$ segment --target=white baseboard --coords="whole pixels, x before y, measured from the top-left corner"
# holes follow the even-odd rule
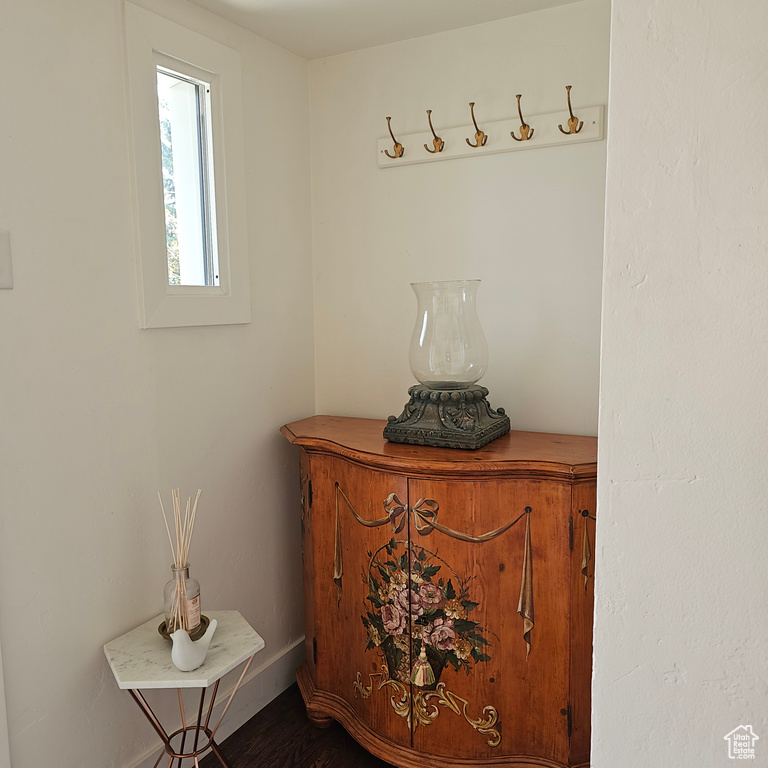
[[[222,724],[216,735],[216,743],[222,743],[230,735],[292,684],[295,680],[295,670],[304,659],[304,637],[302,637],[249,671],[232,703]],[[159,738],[153,747],[138,758],[125,766],[125,768],[152,768],[162,746]],[[214,723],[225,705],[234,683],[227,688],[219,692],[212,719]],[[171,732],[181,725],[178,723],[164,723],[167,732]]]
[[[6,700],[4,690],[4,681],[2,663],[2,655],[0,651],[0,768],[11,768],[7,724]]]

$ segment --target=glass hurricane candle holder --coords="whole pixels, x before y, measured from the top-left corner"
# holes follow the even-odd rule
[[[412,373],[420,383],[409,389],[410,399],[399,417],[390,416],[383,437],[392,442],[453,448],[477,449],[510,431],[510,422],[503,409],[493,410],[487,400],[488,390],[476,384],[485,372],[488,362],[487,343],[477,314],[476,301],[479,279],[412,283],[417,299],[417,317],[409,350],[409,362]]]
[[[417,316],[409,351],[410,370],[419,382],[433,389],[445,390],[464,389],[477,382],[484,375],[488,362],[488,348],[476,309],[476,296],[480,280],[459,280],[453,281],[412,283],[411,286],[417,298]]]

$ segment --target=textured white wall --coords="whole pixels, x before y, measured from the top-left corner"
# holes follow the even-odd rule
[[[492,404],[506,408],[516,429],[596,434],[599,355],[599,318],[603,232],[605,142],[526,151],[381,170],[376,165],[376,140],[387,133],[385,117],[390,114],[395,135],[428,130],[426,108],[431,108],[436,129],[470,122],[468,102],[475,101],[478,124],[516,115],[515,93],[522,93],[527,115],[565,109],[565,84],[573,84],[574,106],[607,103],[609,0],[586,0],[577,4],[310,62],[317,404],[318,412],[381,418],[401,410],[412,382],[407,355],[416,307],[409,281],[480,277],[479,311],[489,344],[490,366],[481,383],[490,388]],[[405,152],[425,152],[414,145]]]
[[[12,232],[14,289],[0,292],[0,628],[13,768],[125,768],[136,763],[157,739],[128,696],[117,689],[102,652],[101,644],[162,611],[162,588],[169,575],[170,555],[155,493],[179,485],[187,495],[204,488],[191,554],[192,570],[202,585],[203,608],[239,608],[264,636],[267,645],[255,664],[277,660],[303,634],[298,516],[294,515],[296,456],[277,431],[281,424],[314,411],[309,190],[308,75],[306,62],[182,0],[147,0],[145,6],[239,51],[242,57],[253,321],[251,325],[142,331],[138,328],[122,46],[122,13],[120,0],[31,0],[3,5],[0,33],[0,72],[5,73],[0,121],[0,226]],[[293,659],[286,659],[280,680],[263,673],[237,696],[241,708],[275,694],[291,680]]]
[[[653,0],[634,0],[613,5],[601,389],[593,736],[593,768],[728,766],[725,735],[740,724],[751,724],[758,735],[756,765],[768,761],[768,620],[767,495],[768,411],[765,392],[768,375],[768,153],[766,149],[768,74],[768,5],[762,0],[657,3]]]

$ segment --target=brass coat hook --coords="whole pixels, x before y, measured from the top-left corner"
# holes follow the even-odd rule
[[[520,132],[521,136],[519,139],[515,134],[513,130],[510,134],[515,141],[523,141],[531,139],[535,130],[525,123],[520,106],[521,94],[516,94],[519,117],[521,122]]]
[[[431,116],[432,109],[427,109],[427,113],[429,121],[430,130],[431,130],[434,137],[433,142],[434,149],[429,149],[428,145],[424,144],[425,149],[432,154],[442,152],[445,145],[444,141],[436,134],[432,125]]]
[[[567,95],[567,99],[570,116],[567,122],[569,128],[566,132],[562,125],[558,125],[561,132],[565,134],[574,134],[579,132],[583,126],[583,121],[579,121],[578,117],[575,117],[571,106],[570,92],[572,87],[571,85],[566,85]]]
[[[470,142],[469,138],[464,139],[470,147],[478,147],[485,146],[488,136],[482,131],[478,127],[474,114],[474,108],[475,102],[468,103],[470,105],[473,123],[476,130],[475,135],[475,142],[474,144]]]
[[[393,148],[395,153],[394,155],[390,154],[386,149],[385,154],[389,157],[393,159],[399,158],[404,155],[404,149],[403,145],[398,142],[395,138],[391,128],[391,117],[386,117],[387,122],[390,135],[394,144]]]

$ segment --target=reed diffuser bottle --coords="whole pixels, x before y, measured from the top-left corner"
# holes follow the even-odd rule
[[[176,536],[172,536],[171,531],[160,494],[158,496],[172,554],[173,560],[171,568],[173,578],[164,586],[164,602],[165,626],[168,636],[178,629],[185,629],[195,640],[194,633],[203,631],[200,601],[200,586],[197,580],[189,576],[189,562],[188,557],[201,490],[198,490],[193,507],[191,499],[187,499],[186,508],[182,514],[181,499],[179,489],[172,489],[173,511],[173,529]]]
[[[197,630],[201,622],[200,587],[199,582],[189,575],[189,563],[178,569],[174,564],[171,568],[173,578],[164,586],[164,607],[167,633],[171,634],[178,629],[185,629],[191,634]]]

